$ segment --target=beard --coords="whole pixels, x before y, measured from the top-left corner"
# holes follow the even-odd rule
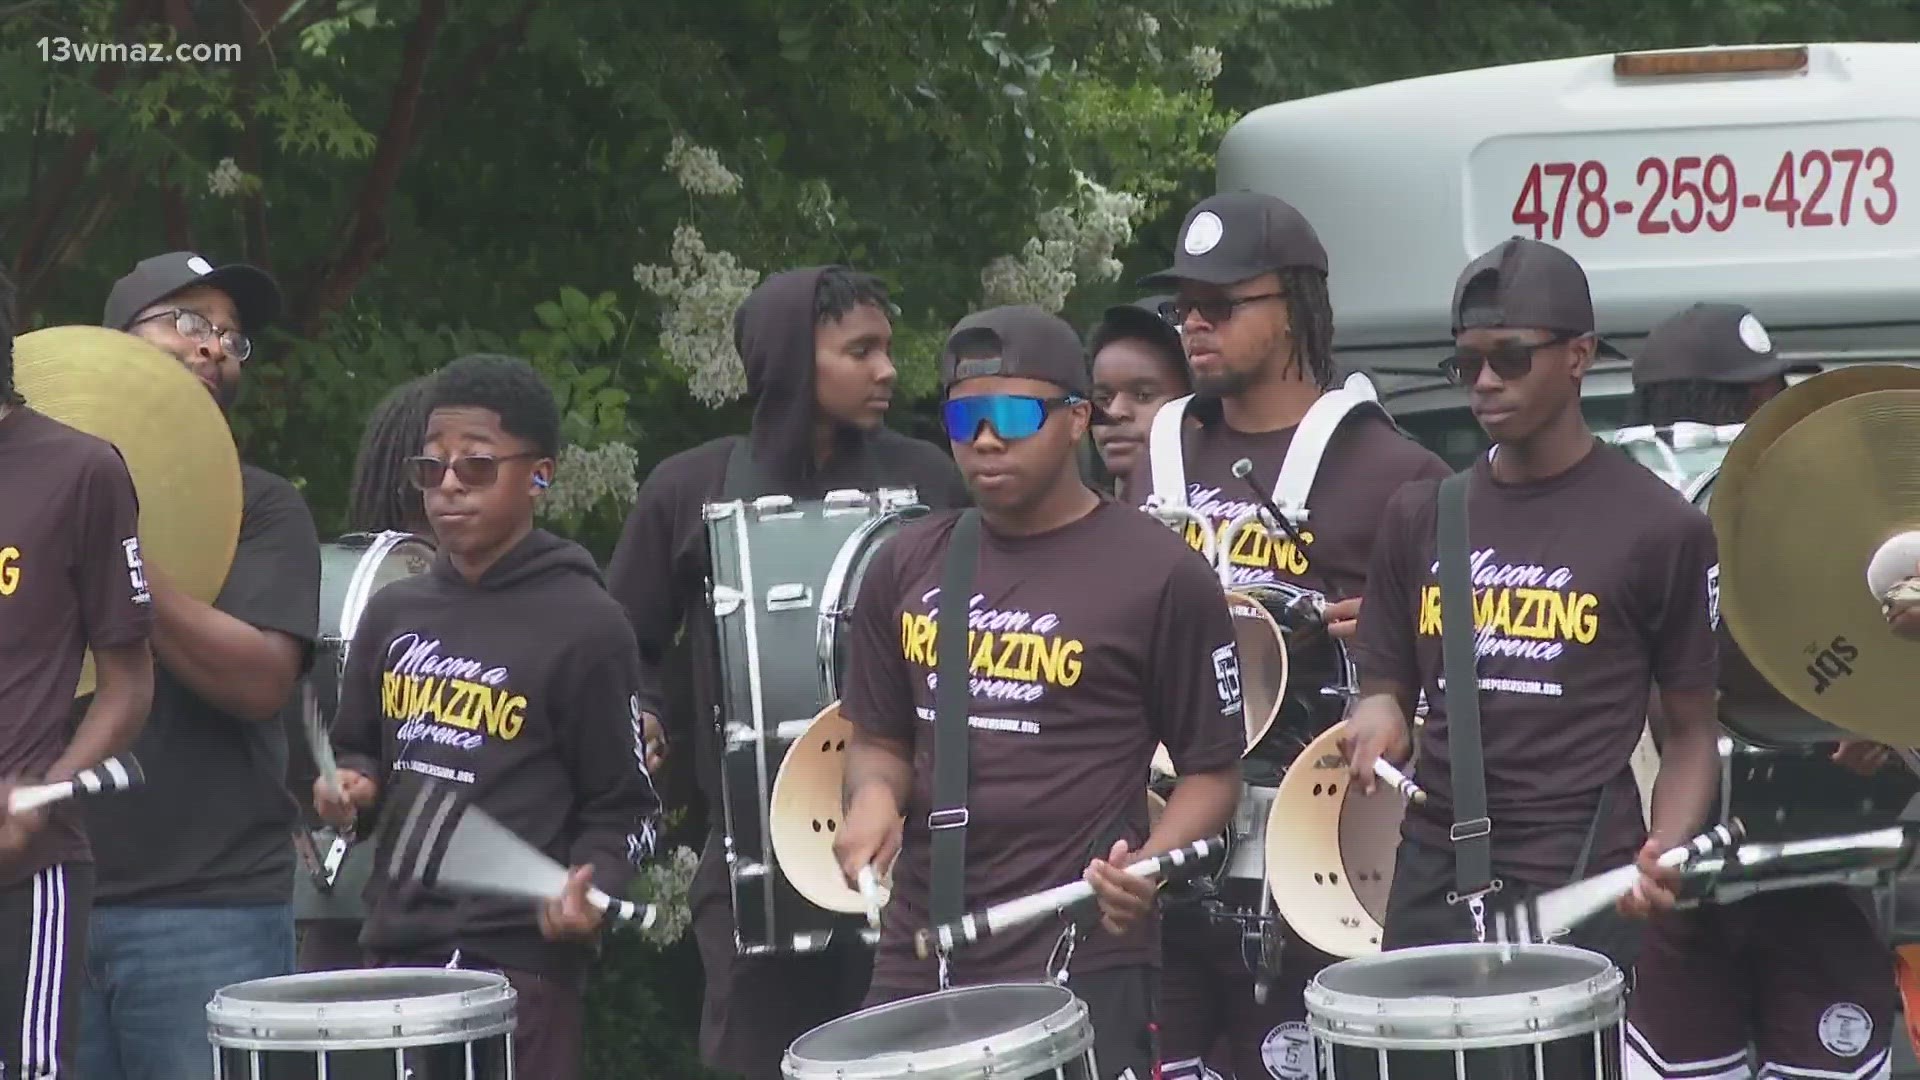
[[[1230,398],[1245,392],[1258,382],[1259,372],[1231,371],[1222,371],[1206,375],[1193,374],[1193,386],[1196,394],[1216,398]]]

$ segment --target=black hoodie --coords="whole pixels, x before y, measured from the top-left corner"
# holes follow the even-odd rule
[[[545,942],[538,929],[534,902],[428,891],[383,879],[396,829],[422,776],[435,777],[564,866],[593,865],[595,885],[614,896],[626,892],[639,861],[652,853],[659,802],[646,769],[638,731],[644,680],[632,633],[587,550],[537,528],[472,584],[441,553],[430,572],[389,585],[372,596],[354,634],[332,737],[340,765],[380,780],[383,818],[362,941],[371,950],[406,956],[447,957],[458,947],[466,960],[539,973],[579,986],[593,951],[585,944]]]
[[[646,661],[662,669],[660,683],[683,691],[670,702],[663,691],[649,700],[647,709],[661,718],[677,756],[693,755],[700,791],[716,806],[719,795],[718,747],[712,723],[695,723],[696,716],[713,716],[719,679],[713,622],[705,597],[708,557],[704,504],[721,500],[728,460],[739,440],[727,436],[672,456],[654,468],[640,490],[609,568],[609,589],[625,608]],[[956,465],[940,447],[883,428],[868,432],[843,428],[834,454],[818,469],[813,460],[815,409],[815,291],[826,266],[777,273],[762,283],[735,314],[735,335],[755,407],[749,440],[765,490],[731,497],[782,494],[801,500],[817,499],[833,488],[914,487],[921,501],[937,510],[967,505],[968,495]]]

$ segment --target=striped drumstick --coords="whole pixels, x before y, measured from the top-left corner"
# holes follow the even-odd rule
[[[1496,939],[1520,944],[1551,941],[1612,906],[1632,889],[1640,874],[1636,865],[1627,864],[1521,901],[1494,916]],[[1736,818],[1663,853],[1658,862],[1663,867],[1675,869],[1695,859],[1734,847],[1745,837],[1744,825]]]
[[[1372,769],[1375,775],[1412,802],[1423,804],[1427,802],[1427,793],[1402,772],[1383,758],[1375,758]]]
[[[964,915],[950,923],[916,931],[914,938],[915,953],[923,960],[937,952],[946,953],[960,946],[973,944],[993,935],[1054,916],[1094,895],[1092,884],[1080,879],[1036,893],[991,906],[981,911]],[[1168,870],[1190,868],[1210,857],[1225,853],[1225,836],[1215,836],[1130,864],[1124,872],[1154,880]]]
[[[70,780],[15,788],[7,799],[9,813],[24,813],[40,807],[80,795],[107,794],[124,791],[140,786],[144,781],[144,773],[136,758],[130,752],[109,758],[94,766],[81,770]]]

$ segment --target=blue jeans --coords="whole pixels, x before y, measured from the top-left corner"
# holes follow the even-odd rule
[[[90,1080],[211,1080],[213,1059],[204,1009],[217,990],[235,983],[292,973],[295,961],[294,931],[290,905],[211,908],[169,908],[126,905],[94,908],[91,916],[85,983],[82,991],[79,1075]]]

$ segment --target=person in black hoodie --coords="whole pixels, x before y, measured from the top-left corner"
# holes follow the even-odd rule
[[[879,280],[843,267],[813,267],[773,274],[735,312],[735,337],[755,405],[750,435],[720,438],[675,455],[653,468],[640,490],[609,569],[610,590],[625,608],[645,659],[660,667],[659,686],[676,689],[673,702],[657,695],[645,710],[663,724],[668,746],[691,746],[696,784],[708,809],[709,831],[689,899],[706,979],[700,1041],[706,1064],[756,1080],[780,1080],[780,1057],[795,1038],[856,1006],[865,993],[872,955],[842,934],[824,955],[738,956],[720,825],[719,749],[712,724],[695,720],[713,715],[720,680],[712,617],[705,596],[708,556],[703,504],[773,494],[816,500],[834,488],[912,486],[922,502],[936,509],[965,506],[969,499],[957,467],[940,447],[890,431],[883,423],[895,382],[887,292]],[[729,461],[736,452],[749,455],[753,476],[728,490]]]
[[[382,832],[366,894],[369,914],[361,939],[375,965],[458,966],[503,972],[517,991],[516,1073],[545,1080],[569,1080],[580,1072],[584,985],[601,918],[584,896],[589,883],[618,896],[654,847],[658,803],[641,749],[643,670],[630,628],[585,549],[533,526],[535,501],[551,482],[560,421],[554,397],[530,366],[504,357],[469,356],[443,368],[430,389],[424,453],[409,462],[441,551],[430,572],[392,584],[372,596],[355,633],[333,735],[339,794],[316,779],[315,810],[336,827],[394,797],[404,807],[423,775],[463,788],[462,797],[571,870],[565,897],[541,905],[435,892],[383,877],[396,836]]]

